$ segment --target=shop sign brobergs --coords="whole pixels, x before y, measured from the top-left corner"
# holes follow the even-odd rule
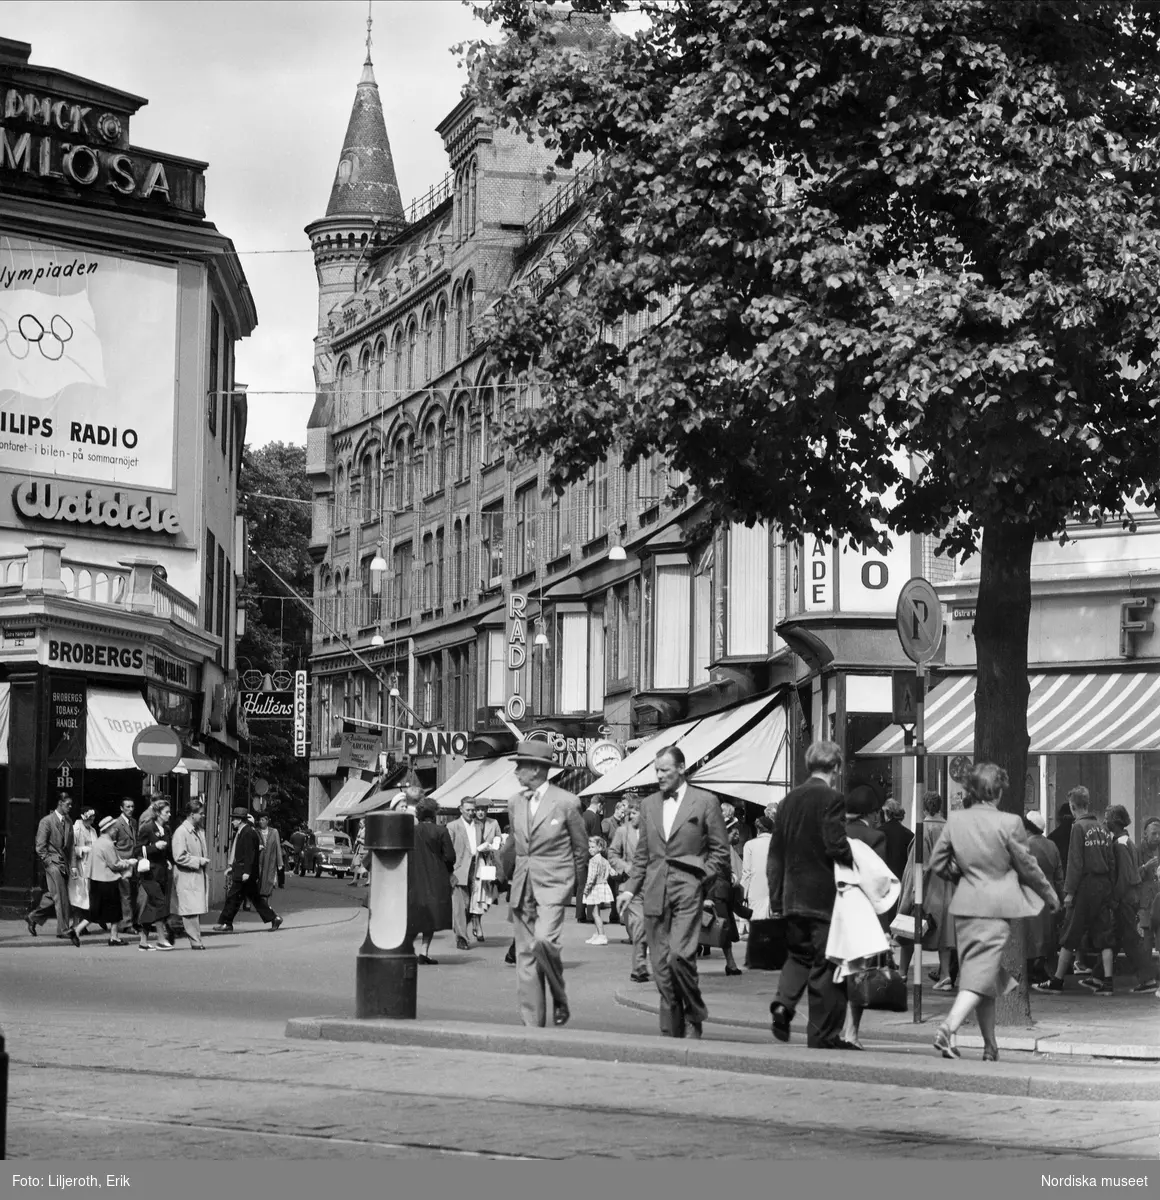
[[[174,509],[164,508],[154,496],[146,496],[142,503],[125,502],[120,492],[115,492],[110,500],[100,490],[90,489],[82,495],[60,492],[57,485],[42,481],[33,481],[16,486],[13,503],[20,514],[27,519],[58,520],[175,535],[181,532],[180,519]]]

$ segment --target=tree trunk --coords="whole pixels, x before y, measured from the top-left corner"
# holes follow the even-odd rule
[[[974,622],[977,660],[976,709],[974,739],[975,763],[992,762],[1006,769],[1011,783],[1000,806],[1005,810],[1023,816],[1029,740],[1027,722],[1029,689],[1027,647],[1031,602],[1031,564],[1034,536],[1026,527],[997,523],[985,525],[982,540],[980,581]],[[1020,988],[997,1001],[997,1023],[1024,1026],[1031,1024],[1030,993],[1025,960],[1025,926],[1016,920],[1002,964],[1020,979]]]

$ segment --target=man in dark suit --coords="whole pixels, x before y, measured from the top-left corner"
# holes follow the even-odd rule
[[[806,1043],[812,1048],[846,1048],[841,1035],[846,1012],[845,986],[834,983],[832,965],[826,959],[826,946],[836,893],[834,865],[853,866],[853,859],[845,827],[846,800],[834,787],[842,765],[842,752],[834,742],[820,741],[808,746],[805,763],[811,774],[805,783],[789,792],[774,815],[767,865],[771,915],[785,917],[788,958],[780,976],[778,994],[771,1007],[773,1037],[788,1042],[791,1022],[803,991],[809,991],[809,1018]]]
[[[71,923],[71,909],[68,891],[68,883],[73,851],[74,836],[70,816],[72,800],[68,793],[60,791],[55,811],[45,816],[39,823],[34,847],[45,871],[46,889],[36,907],[25,918],[30,935],[37,936],[37,926],[45,922],[50,911],[55,910],[57,921],[57,938],[69,938],[76,947],[81,945],[80,939]]]
[[[881,831],[885,838],[886,846],[883,857],[891,871],[901,880],[905,870],[914,836],[913,832],[903,824],[904,808],[896,801],[892,799],[887,801],[883,809],[884,822]]]
[[[560,942],[565,910],[574,888],[583,889],[589,860],[588,837],[575,796],[547,782],[553,759],[552,746],[542,741],[523,741],[514,754],[521,793],[508,803],[509,825],[514,848],[510,900],[516,951],[517,992],[521,1018],[525,1025],[543,1027],[546,1023],[545,984],[553,997],[553,1023],[559,1027],[568,1021],[570,1014],[564,982]]]
[[[233,834],[229,858],[229,889],[215,932],[232,932],[234,919],[244,900],[248,900],[264,922],[269,923],[272,931],[278,930],[284,921],[270,907],[260,891],[260,862],[261,842],[256,829],[250,824],[248,811],[243,807],[234,807],[231,816]]]
[[[865,843],[881,858],[885,861],[888,843],[884,832],[873,823],[875,814],[880,808],[879,796],[869,785],[857,785],[848,791],[845,800],[846,835],[848,839],[856,839]]]
[[[134,818],[135,801],[126,795],[121,801],[119,814],[108,832],[121,859],[133,859],[137,857],[137,822]],[[120,893],[123,928],[136,927],[136,899],[137,881],[134,871],[120,877],[118,883]]]
[[[701,994],[696,963],[703,907],[708,891],[717,879],[732,878],[729,844],[718,800],[709,793],[686,784],[684,755],[677,747],[668,747],[659,751],[654,764],[660,790],[645,799],[641,807],[640,834],[629,877],[618,896],[618,906],[625,912],[636,894],[641,894],[645,928],[653,971],[660,998],[660,1028],[663,1036],[700,1038],[707,1010]]]

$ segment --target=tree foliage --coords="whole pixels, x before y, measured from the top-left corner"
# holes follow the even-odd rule
[[[239,605],[246,612],[246,629],[236,645],[240,671],[268,672],[307,669],[311,643],[311,613],[291,597],[257,556],[267,561],[307,600],[311,598],[313,574],[309,550],[311,522],[311,491],[306,472],[304,447],[274,441],[256,450],[245,447],[239,485],[239,514],[246,519],[252,556],[246,581],[239,590]],[[271,795],[279,801],[272,818],[285,834],[307,814],[307,759],[294,758],[292,724],[280,721],[254,721],[250,723],[250,749],[239,762],[239,795],[249,797],[251,778],[265,778],[271,785]]]
[[[1160,244],[1155,171],[1160,65],[1155,4],[891,0],[775,3],[771,0],[688,0],[640,5],[651,23],[637,35],[596,37],[587,49],[541,6],[497,0],[478,9],[509,32],[502,43],[472,47],[474,85],[496,114],[557,148],[562,166],[592,154],[600,162],[587,230],[592,242],[572,286],[538,299],[530,290],[504,297],[493,315],[493,353],[510,368],[537,365],[546,403],[513,419],[513,443],[525,454],[550,453],[556,483],[576,478],[615,444],[631,459],[661,449],[724,517],[775,520],[789,533],[835,531],[872,542],[880,520],[893,531],[937,533],[947,549],[971,554],[988,524],[1013,525],[1041,538],[1060,534],[1070,520],[1125,515],[1125,495],[1157,503]],[[667,293],[680,297],[672,317],[621,349],[607,341],[606,329]],[[917,479],[901,478],[890,450],[917,455]],[[613,13],[626,5],[576,0],[577,11]]]

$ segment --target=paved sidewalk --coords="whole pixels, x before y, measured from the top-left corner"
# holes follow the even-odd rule
[[[1033,1025],[1030,1029],[999,1031],[1000,1049],[1051,1055],[1153,1061],[1160,1061],[1160,1003],[1152,993],[1131,994],[1129,988],[1136,980],[1117,980],[1117,994],[1108,998],[1097,997],[1068,978],[1065,992],[1055,995],[1032,994]],[[702,987],[709,1010],[709,1022],[735,1027],[770,1029],[769,1004],[776,992],[778,973],[747,970],[741,977],[702,974]],[[954,993],[940,993],[923,986],[923,1024],[914,1024],[911,1013],[865,1012],[861,1027],[863,1041],[915,1042],[930,1046],[935,1029],[952,1006]],[[658,1001],[654,985],[624,982],[617,987],[616,998],[621,1005],[651,1012],[657,1011]],[[973,1022],[959,1032],[960,1048],[981,1049],[982,1041]],[[795,1040],[805,1037],[794,1028]]]

